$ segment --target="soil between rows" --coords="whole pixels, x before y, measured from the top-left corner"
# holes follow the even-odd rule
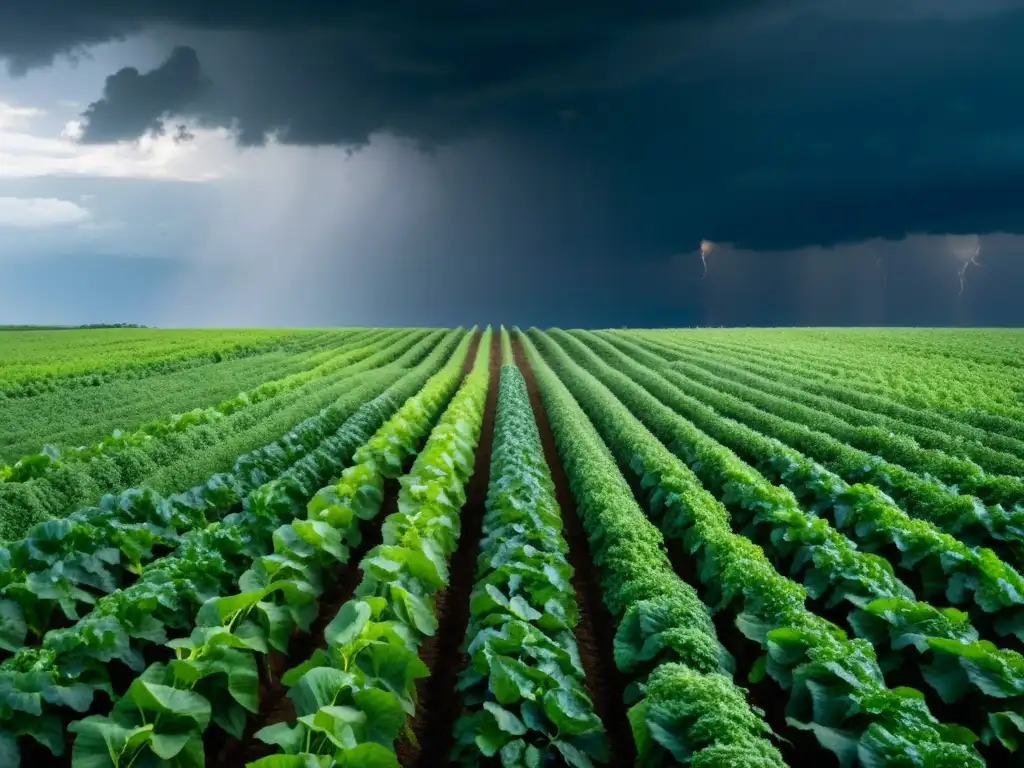
[[[635,763],[635,746],[624,703],[625,679],[614,664],[613,650],[616,625],[603,601],[598,579],[591,559],[587,540],[556,445],[534,376],[519,339],[514,335],[512,341],[513,351],[517,364],[525,379],[531,405],[538,428],[546,462],[550,470],[563,522],[563,532],[569,547],[568,559],[574,570],[572,582],[579,608],[579,618],[575,634],[585,672],[585,684],[594,704],[595,712],[601,720],[608,734],[610,750],[610,766],[627,766]]]

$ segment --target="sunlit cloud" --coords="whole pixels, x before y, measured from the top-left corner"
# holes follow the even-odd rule
[[[194,182],[212,181],[234,175],[243,152],[236,147],[233,132],[227,128],[208,129],[187,125],[186,129],[191,138],[184,142],[175,131],[160,135],[148,134],[137,141],[95,145],[81,145],[82,125],[77,121],[69,121],[57,135],[35,130],[32,122],[46,113],[41,109],[0,103],[0,179],[22,179],[52,176],[85,176]]]
[[[32,198],[0,197],[0,228],[11,227],[32,229],[85,223],[92,216],[88,210],[70,201],[51,198]]]

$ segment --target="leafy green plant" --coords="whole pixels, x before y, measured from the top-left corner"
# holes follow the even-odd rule
[[[545,405],[588,539],[591,557],[597,568],[606,605],[618,624],[615,639],[615,663],[632,681],[625,693],[640,766],[673,765],[680,750],[689,749],[688,758],[696,765],[714,764],[715,754],[728,754],[735,765],[782,766],[784,761],[771,742],[773,735],[761,712],[748,704],[745,693],[731,682],[734,662],[719,642],[707,608],[693,589],[676,575],[666,555],[664,538],[641,511],[612,454],[569,390],[539,354],[528,337],[520,335]],[[648,688],[663,675],[672,676],[679,666],[692,681],[704,680],[703,689],[721,686],[726,695],[700,697],[691,704],[688,689],[669,685]],[[693,727],[693,722],[709,724],[707,729]]]
[[[401,476],[398,509],[383,522],[382,543],[368,552],[360,565],[364,575],[353,599],[346,603],[324,631],[328,646],[285,675],[298,720],[266,727],[255,735],[281,752],[252,763],[253,768],[271,768],[282,765],[398,766],[393,742],[408,731],[408,718],[416,712],[416,680],[429,674],[417,653],[424,638],[436,632],[435,595],[449,583],[447,563],[458,544],[459,511],[465,501],[465,486],[473,470],[473,459],[479,437],[487,391],[491,329],[483,333],[473,368],[449,403],[440,388],[424,394],[424,400],[395,417],[393,439],[371,439],[359,455],[373,472],[385,473],[401,462],[394,450],[402,451],[409,431],[417,432],[418,415],[427,395],[445,411],[407,474]],[[355,488],[367,475],[366,469],[352,479]]]
[[[465,641],[471,662],[458,678],[464,711],[456,726],[456,760],[463,765],[480,765],[481,758],[498,756],[504,766],[541,765],[556,755],[567,765],[583,768],[596,760],[607,762],[607,747],[603,727],[583,686],[584,672],[573,632],[579,613],[572,590],[572,569],[566,558],[568,549],[561,533],[561,518],[522,375],[514,365],[506,364],[501,369],[487,506],[477,567],[477,581],[470,598],[470,620]]]
[[[920,691],[906,688],[887,688],[870,643],[849,639],[841,629],[807,610],[805,590],[773,569],[761,548],[730,530],[728,510],[702,487],[694,474],[641,424],[603,385],[580,368],[550,338],[536,331],[532,333],[568,388],[573,392],[622,467],[633,474],[645,493],[648,512],[666,536],[676,538],[695,559],[708,604],[714,612],[728,609],[737,613],[737,627],[766,651],[755,671],[762,670],[791,695],[786,718],[791,726],[811,730],[822,744],[846,763],[856,759],[878,763],[913,756],[915,765],[981,765],[980,755],[970,746],[978,737],[966,728],[940,723],[930,712]]]
[[[422,365],[411,370],[383,394],[363,404],[341,429],[279,478],[257,488],[246,499],[242,509],[207,527],[186,533],[174,554],[146,565],[136,583],[101,598],[89,614],[70,628],[47,632],[40,651],[25,648],[0,665],[0,740],[11,744],[18,736],[34,737],[59,755],[63,750],[63,739],[52,739],[50,725],[57,716],[46,711],[69,706],[82,713],[88,709],[94,690],[111,691],[109,665],[115,661],[138,673],[144,670],[141,648],[166,643],[169,635],[187,634],[195,625],[195,615],[205,601],[233,594],[239,585],[263,588],[270,582],[240,581],[246,570],[254,569],[254,577],[264,578],[273,559],[260,559],[282,545],[300,549],[303,535],[274,536],[285,523],[304,517],[306,505],[326,479],[336,474],[396,409],[399,403],[418,392],[445,358],[450,347],[441,346]],[[27,699],[23,696],[26,671],[36,676],[27,682],[37,687],[42,677],[59,687],[81,683],[87,695],[66,703],[60,697]],[[332,548],[331,538],[316,525],[300,527],[300,531]],[[455,356],[459,359],[446,365],[443,372],[461,364],[470,340],[465,336]]]

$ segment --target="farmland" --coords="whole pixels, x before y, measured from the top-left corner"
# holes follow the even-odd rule
[[[0,331],[0,766],[327,768],[331,766],[871,766],[953,767],[1018,764],[1024,725],[1024,332],[917,329],[607,330],[381,328],[194,331],[121,329]]]

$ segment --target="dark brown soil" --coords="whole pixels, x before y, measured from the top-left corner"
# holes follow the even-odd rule
[[[616,626],[603,600],[598,580],[590,556],[587,540],[537,387],[533,374],[518,338],[513,337],[513,350],[517,364],[525,378],[532,408],[537,422],[546,461],[551,473],[563,522],[563,533],[569,546],[569,560],[574,570],[573,585],[579,609],[579,618],[575,634],[586,676],[586,686],[594,703],[595,711],[605,727],[609,737],[611,766],[632,766],[636,758],[635,747],[624,703],[625,679],[614,664],[613,645]]]
[[[490,471],[491,454],[498,389],[498,376],[501,366],[499,336],[495,333],[492,338],[488,391],[482,427],[474,462],[474,470],[467,486],[467,500],[460,514],[461,526],[459,546],[451,560],[449,587],[437,597],[438,633],[425,640],[419,656],[431,671],[430,677],[419,680],[417,714],[411,724],[415,742],[403,739],[397,746],[401,766],[429,768],[448,764],[453,744],[453,728],[460,714],[461,702],[455,690],[458,675],[469,662],[462,648],[469,619],[469,597],[474,584]]]

